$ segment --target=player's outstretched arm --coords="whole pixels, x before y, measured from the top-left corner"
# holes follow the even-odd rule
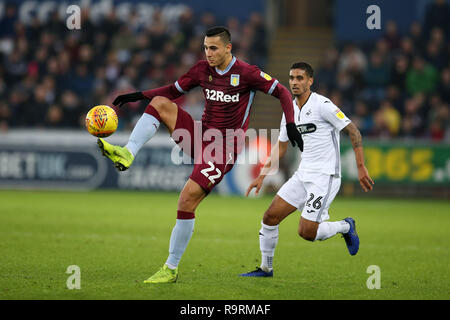
[[[264,179],[268,174],[276,168],[278,168],[280,159],[283,158],[286,153],[289,141],[284,142],[278,141],[272,149],[271,153],[260,173],[258,177],[254,180],[252,182],[249,186],[246,192],[245,196],[247,197],[253,188],[256,188],[255,193],[257,196],[262,186]]]
[[[130,102],[134,102],[139,101],[144,99],[145,97],[142,92],[132,92],[134,93],[130,93],[117,96],[113,102],[113,106],[114,105],[118,107],[122,107],[125,104]]]
[[[343,129],[348,135],[349,135],[355,155],[356,162],[358,171],[358,176],[360,184],[364,191],[367,192],[372,190],[374,182],[369,175],[367,168],[365,167],[362,141],[362,137],[357,127],[351,122]]]
[[[278,83],[273,93],[273,96],[277,97],[280,101],[286,120],[286,128],[288,137],[293,147],[298,146],[301,152],[303,150],[303,142],[302,137],[295,124],[294,117],[294,108],[291,95],[289,91],[282,84]]]
[[[253,88],[275,97],[279,99],[286,121],[287,136],[295,148],[296,144],[302,152],[303,150],[303,142],[302,137],[295,124],[294,115],[294,108],[291,94],[287,88],[271,77],[263,72],[257,66],[251,66],[248,70],[246,77],[248,82],[252,84]]]
[[[132,102],[144,99],[152,100],[155,97],[159,96],[164,97],[170,100],[175,100],[195,87],[199,85],[198,71],[199,65],[206,63],[201,61],[191,67],[189,71],[181,76],[175,83],[161,87],[140,92],[137,92],[125,95],[119,96],[116,99],[113,103],[115,106],[117,102],[121,106],[125,103]]]
[[[140,91],[126,94],[120,95],[113,100],[113,105],[120,107],[127,103],[139,101],[145,99],[151,100],[153,98],[157,96],[162,96],[167,98],[173,100],[181,96],[183,93],[178,90],[174,84],[158,88],[145,91],[141,92]]]

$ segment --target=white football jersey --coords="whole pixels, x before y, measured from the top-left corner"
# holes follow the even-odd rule
[[[301,155],[301,161],[298,170],[309,172],[318,172],[332,175],[340,177],[341,173],[340,154],[340,131],[351,122],[340,109],[327,98],[314,92],[312,92],[301,110],[294,99],[294,108],[295,112],[294,117],[296,125],[302,135],[304,145],[304,149]],[[286,130],[286,121],[283,113],[280,129],[279,141],[285,142],[289,141]]]

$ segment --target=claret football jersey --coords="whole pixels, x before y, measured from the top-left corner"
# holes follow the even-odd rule
[[[222,71],[215,67],[211,67],[206,60],[201,60],[175,82],[175,86],[179,92],[185,93],[198,86],[202,87],[205,100],[205,106],[202,118],[202,125],[208,128],[215,128],[221,130],[224,134],[226,129],[240,129],[247,130],[252,103],[257,90],[261,91],[267,94],[272,94],[279,82],[260,70],[257,66],[250,65],[234,57],[226,69]]]

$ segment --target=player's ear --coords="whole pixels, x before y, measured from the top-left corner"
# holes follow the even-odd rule
[[[229,42],[226,46],[227,52],[231,52],[232,48],[232,44],[230,43]]]
[[[308,81],[310,87],[311,86],[312,86],[314,82],[314,78],[312,77],[310,77]]]

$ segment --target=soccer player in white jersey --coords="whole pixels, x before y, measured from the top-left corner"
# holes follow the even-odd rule
[[[304,149],[301,155],[301,161],[298,169],[294,174],[280,189],[264,215],[259,233],[260,248],[262,257],[261,265],[256,270],[240,275],[254,277],[273,277],[273,261],[274,253],[278,240],[278,226],[287,216],[297,210],[301,211],[298,233],[303,239],[310,241],[325,240],[339,233],[343,235],[350,255],[355,255],[359,248],[359,238],[357,234],[354,219],[348,217],[343,220],[331,222],[329,218],[328,210],[339,189],[341,182],[341,174],[339,140],[340,130],[345,131],[350,137],[355,155],[360,185],[366,193],[371,190],[374,183],[365,167],[361,135],[358,129],[330,99],[309,90],[313,82],[313,68],[304,61],[293,65],[290,70],[289,77],[289,83],[291,91],[294,96],[295,121],[304,141]],[[286,122],[283,115],[281,123],[279,138],[260,174],[250,185],[247,191],[246,196],[256,187],[256,195],[262,186],[265,177],[285,154],[288,146],[289,140],[286,134]]]

